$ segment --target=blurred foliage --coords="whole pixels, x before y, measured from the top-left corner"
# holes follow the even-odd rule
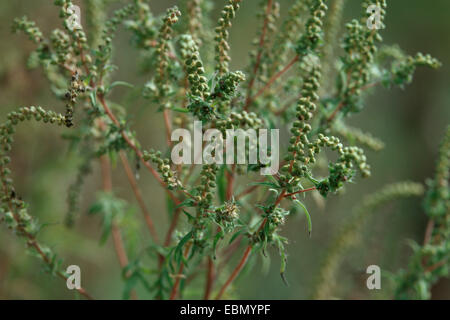
[[[447,0],[435,0],[432,4],[418,0],[390,0],[383,33],[387,43],[398,43],[407,52],[426,51],[439,58],[444,65],[439,71],[419,70],[415,82],[403,90],[393,89],[388,92],[379,89],[369,97],[364,111],[351,119],[351,124],[373,133],[380,141],[350,127],[341,126],[335,130],[349,140],[380,149],[383,141],[385,149],[380,153],[370,153],[373,178],[358,182],[358,188],[346,188],[344,197],[330,196],[326,204],[319,198],[306,199],[305,203],[314,219],[314,236],[309,240],[307,234],[297,232],[305,228],[305,215],[296,215],[293,222],[284,227],[283,234],[294,241],[286,246],[290,253],[288,277],[290,286],[286,287],[279,279],[279,262],[271,264],[268,258],[256,257],[254,263],[261,262],[267,273],[249,272],[251,265],[244,268],[237,291],[240,298],[296,299],[309,297],[315,280],[312,276],[321,264],[325,249],[339,232],[339,226],[349,218],[349,212],[363,195],[372,193],[388,183],[407,179],[422,181],[434,175],[439,143],[450,118],[450,68],[450,44],[446,39],[446,30],[450,30],[450,22],[447,18],[450,4]],[[134,289],[144,298],[149,287],[143,276],[152,272],[144,267],[146,259],[156,259],[154,250],[149,254],[127,247],[131,264],[121,271],[110,242],[100,248],[99,239],[106,241],[112,217],[120,212],[119,224],[126,227],[123,236],[127,244],[150,240],[142,230],[145,226],[130,218],[136,211],[134,207],[123,209],[122,199],[135,203],[122,169],[113,161],[115,196],[94,197],[101,184],[99,164],[93,163],[92,174],[83,178],[85,189],[73,191],[79,193],[82,201],[74,206],[80,214],[75,229],[66,229],[65,224],[67,187],[80,178],[75,176],[78,168],[87,169],[84,158],[72,150],[61,137],[63,130],[30,124],[27,131],[18,131],[11,156],[13,176],[21,196],[29,202],[34,215],[45,224],[39,235],[44,242],[54,244],[57,251],[64,253],[64,263],[80,265],[83,273],[82,284],[88,286],[91,294],[104,298],[128,298]],[[381,209],[363,229],[359,245],[346,252],[335,278],[337,284],[334,296],[345,298],[391,298],[391,288],[383,279],[381,291],[369,291],[365,286],[367,265],[374,264],[393,273],[406,268],[413,253],[406,243],[405,238],[421,243],[428,222],[418,200]],[[54,97],[40,70],[27,68],[32,62],[27,55],[34,49],[33,44],[10,33],[13,17],[26,15],[34,18],[45,35],[59,25],[57,8],[46,0],[0,1],[0,57],[0,92],[3,117],[18,106],[35,104],[54,106],[60,112],[66,111],[60,101]],[[0,237],[0,299],[73,298],[73,294],[44,272],[37,261],[25,253],[23,245],[1,226]],[[140,90],[119,85],[112,95],[116,102],[115,110],[126,109],[129,120],[146,145],[161,147],[165,138],[164,127],[155,108],[148,108],[148,102],[137,98]],[[247,64],[251,43],[258,31],[254,13],[259,11],[258,1],[244,1],[235,22],[241,26],[230,30],[231,59],[230,70],[243,69]],[[148,80],[141,70],[150,59],[138,55],[129,44],[130,32],[119,31],[116,40],[115,60],[119,67],[112,80],[120,79],[143,86]],[[154,180],[146,174],[139,174],[145,203],[150,207],[156,224],[167,227],[165,196]],[[392,74],[399,75],[408,83],[408,71],[423,58],[405,58],[404,63],[392,66]],[[432,288],[431,298],[450,298],[449,280],[442,280]],[[347,1],[344,12],[345,22],[360,14],[360,1]],[[156,15],[163,14],[166,8],[179,1],[152,1],[152,12]],[[89,6],[91,2],[74,1],[90,14],[99,12]],[[288,0],[280,0],[280,17],[287,17]],[[216,21],[222,6],[222,2],[215,8],[208,8]],[[122,6],[122,1],[108,1],[116,9]],[[225,281],[225,275],[219,274],[219,281]],[[198,23],[187,27],[198,30]],[[143,28],[138,25],[140,32],[152,32]],[[105,19],[101,14],[92,21]],[[201,53],[205,61],[213,59]],[[124,289],[122,280],[128,278]],[[233,258],[230,263],[234,266],[237,262]],[[387,79],[398,83],[398,78]],[[97,44],[99,39],[89,40]],[[57,86],[52,91],[58,93]]]

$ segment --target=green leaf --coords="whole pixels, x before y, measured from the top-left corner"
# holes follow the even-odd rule
[[[186,243],[192,238],[192,231],[188,233],[180,240],[175,250],[174,257],[175,262],[179,265],[182,261],[183,257],[183,248]]]
[[[96,214],[101,213],[103,209],[103,207],[102,203],[98,202],[97,202],[93,204],[90,208],[88,212],[88,213],[93,215]]]
[[[283,244],[283,239],[278,237],[277,236],[276,241],[279,251],[281,257],[280,270],[280,275],[282,279],[286,286],[290,286],[289,285],[285,276],[285,272],[287,263],[287,257],[285,248]]]
[[[305,214],[307,221],[308,225],[308,229],[309,237],[311,237],[312,229],[312,223],[310,215],[307,209],[304,205],[303,203],[298,200],[294,200],[294,202],[298,204],[303,210]]]
[[[172,107],[171,110],[182,113],[189,113],[189,110],[186,108]]]
[[[175,211],[175,204],[174,202],[168,194],[166,195],[167,211],[169,216],[172,220],[173,215]]]
[[[131,88],[135,87],[134,86],[134,85],[124,81],[116,81],[112,83],[109,87],[109,89],[111,89],[117,86],[123,86]]]
[[[102,234],[100,240],[100,244],[103,245],[107,240],[110,234],[113,221],[115,217],[119,215],[124,214],[125,210],[125,201],[117,198],[111,193],[107,192],[102,192],[104,193],[99,193],[97,201],[92,205],[89,211],[89,214],[102,214]]]
[[[193,216],[188,212],[184,210],[181,211],[187,216],[189,221],[194,221],[195,219],[195,217]]]
[[[219,241],[219,240],[223,238],[224,234],[224,233],[221,229],[221,231],[217,233],[214,239],[213,246],[213,258],[215,261],[216,257],[216,248]]]
[[[240,235],[244,232],[244,230],[240,230],[238,231],[233,235],[229,241],[228,245],[229,243],[229,245]]]
[[[270,182],[253,182],[255,183],[250,183],[249,186],[256,186],[258,185],[265,186],[275,189],[280,189],[280,186],[278,184]]]
[[[135,288],[137,284],[140,279],[139,275],[137,273],[133,273],[132,275],[127,278],[126,277],[125,285],[122,297],[125,301],[126,300],[130,299],[131,291]]]
[[[92,106],[97,109],[98,109],[97,99],[96,95],[96,91],[94,90],[95,91],[91,91],[90,95],[89,93],[89,98]]]
[[[193,199],[189,198],[185,200],[175,207],[175,209],[181,208],[184,207],[193,207],[195,203],[195,201]]]
[[[218,192],[219,199],[221,203],[225,202],[226,200],[226,180],[225,175],[226,165],[222,165],[220,168],[219,172],[217,174],[216,181]]]

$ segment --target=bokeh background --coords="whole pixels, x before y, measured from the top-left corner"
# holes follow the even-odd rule
[[[387,44],[397,43],[410,54],[420,51],[437,57],[444,65],[438,70],[418,69],[413,83],[404,90],[379,88],[368,99],[364,112],[352,118],[351,122],[380,138],[386,143],[386,148],[378,153],[367,151],[373,170],[372,178],[347,187],[344,195],[331,197],[324,208],[318,208],[313,202],[309,203],[314,226],[313,238],[309,239],[304,231],[304,222],[300,217],[284,227],[283,233],[291,240],[287,276],[291,285],[287,288],[280,279],[277,255],[274,250],[272,264],[264,271],[257,267],[244,279],[240,279],[237,293],[240,298],[255,299],[305,299],[310,296],[314,279],[326,249],[339,228],[364,195],[375,191],[389,183],[406,180],[422,182],[433,175],[439,142],[450,119],[450,43],[448,36],[450,29],[450,0],[396,0],[389,2],[384,39]],[[38,238],[53,247],[65,260],[64,265],[76,264],[82,267],[82,283],[95,297],[117,299],[121,298],[123,285],[117,260],[110,242],[103,246],[99,246],[100,220],[86,214],[101,184],[97,165],[87,180],[82,195],[82,209],[75,229],[67,230],[62,222],[67,209],[66,198],[67,186],[75,180],[77,156],[68,152],[67,142],[61,139],[62,129],[27,124],[18,130],[12,156],[13,170],[17,188],[30,205],[30,212],[46,225]],[[412,252],[407,243],[408,238],[420,242],[423,237],[427,220],[419,199],[395,202],[376,212],[363,232],[361,243],[347,252],[336,279],[336,297],[347,299],[388,299],[392,297],[388,280],[382,279],[382,289],[375,292],[366,288],[366,267],[371,264],[378,264],[384,272],[395,272],[404,267]],[[57,8],[48,0],[2,0],[0,4],[0,115],[2,122],[8,112],[20,106],[39,105],[62,111],[64,104],[52,96],[41,70],[27,70],[26,65],[28,55],[34,47],[23,35],[15,35],[10,32],[13,17],[25,15],[36,21],[45,33],[60,25]],[[74,297],[60,280],[52,278],[43,272],[38,261],[24,251],[24,244],[2,225],[0,229],[0,299],[70,299]],[[231,32],[232,69],[245,68],[257,27],[255,15],[258,0],[244,0]],[[114,96],[125,105],[140,139],[145,146],[160,147],[164,140],[164,131],[161,116],[156,110],[142,108],[142,101],[126,105],[130,94],[124,89],[118,89]],[[138,54],[129,44],[129,34],[122,30],[116,40],[115,63],[120,67],[114,78],[134,83],[143,83],[147,78],[139,73]],[[140,183],[146,200],[161,231],[167,228],[164,194],[147,174],[142,173]],[[114,169],[114,184],[117,194],[134,202],[121,167]],[[450,299],[450,280],[442,280],[433,288],[432,297],[438,299]],[[361,16],[360,0],[348,0],[345,12],[345,21]],[[154,13],[159,14],[178,1],[156,0],[150,2]],[[279,0],[283,16],[291,0]],[[215,18],[225,1],[216,0]],[[137,237],[141,241],[149,241],[143,229]],[[73,1],[82,7],[82,1]],[[119,0],[113,6],[121,6]]]

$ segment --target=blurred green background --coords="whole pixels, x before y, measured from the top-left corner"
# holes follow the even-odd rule
[[[291,286],[286,287],[280,279],[277,252],[271,252],[274,261],[264,273],[258,266],[244,279],[240,279],[236,293],[240,298],[255,299],[304,299],[309,297],[321,259],[339,227],[364,195],[375,191],[388,183],[405,180],[421,182],[433,175],[439,142],[450,119],[450,43],[448,36],[450,29],[450,0],[397,0],[388,2],[387,28],[382,32],[386,44],[398,43],[406,52],[413,54],[418,51],[431,54],[444,63],[440,70],[418,69],[413,84],[404,90],[379,88],[369,98],[364,112],[352,118],[350,122],[382,139],[387,147],[378,153],[368,151],[368,157],[373,170],[372,178],[347,186],[345,195],[330,197],[325,208],[318,208],[312,201],[308,202],[314,225],[314,235],[310,240],[304,230],[304,220],[299,217],[285,226],[283,232],[290,240],[287,276]],[[87,180],[82,196],[82,210],[75,229],[67,230],[62,222],[67,209],[65,192],[76,176],[77,157],[68,152],[67,142],[61,139],[62,129],[31,124],[18,130],[12,156],[13,175],[18,190],[24,199],[30,203],[30,212],[48,226],[39,234],[39,239],[48,244],[65,259],[64,265],[77,264],[82,268],[82,283],[94,297],[117,299],[121,297],[123,288],[118,263],[110,242],[103,246],[98,245],[100,234],[98,218],[86,214],[101,184],[97,165]],[[377,264],[384,271],[394,272],[405,266],[412,251],[407,243],[407,239],[422,241],[427,220],[418,198],[394,203],[377,212],[364,230],[361,242],[347,253],[337,278],[336,297],[348,299],[379,299],[392,297],[388,280],[383,278],[382,289],[375,292],[367,289],[365,271],[368,265]],[[12,35],[10,28],[14,17],[26,15],[37,22],[45,34],[60,25],[57,8],[48,0],[2,0],[0,4],[0,116],[3,122],[7,113],[20,106],[39,105],[63,112],[64,104],[52,96],[41,70],[29,70],[25,67],[28,56],[34,46],[22,35]],[[24,251],[25,245],[3,226],[0,226],[0,299],[71,299],[73,295],[62,282],[43,273],[38,261]],[[232,70],[247,66],[251,42],[258,27],[255,16],[258,0],[244,0],[231,32]],[[147,108],[144,113],[139,105],[126,105],[135,129],[144,146],[160,147],[164,142],[164,132],[161,114]],[[134,83],[143,83],[146,79],[145,75],[137,75],[139,54],[129,44],[129,34],[122,30],[116,40],[115,63],[120,67],[114,78]],[[167,228],[164,193],[149,176],[142,171],[140,185],[161,233]],[[114,185],[118,195],[135,203],[122,169],[114,168]],[[439,299],[450,299],[450,280],[443,280],[433,288],[432,298]],[[345,12],[345,21],[360,17],[360,1],[348,0]],[[158,14],[178,1],[156,0],[150,2],[153,13]],[[118,89],[115,97],[124,103],[127,93],[126,89]],[[280,0],[282,16],[292,1]],[[214,21],[225,1],[217,0]],[[147,233],[143,230],[138,236],[139,241],[148,241]],[[83,7],[82,1],[73,1]],[[117,0],[114,6],[121,6]]]

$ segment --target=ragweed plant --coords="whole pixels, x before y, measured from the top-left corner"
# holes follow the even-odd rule
[[[52,90],[61,101],[62,114],[36,107],[23,107],[9,114],[0,128],[1,145],[2,219],[43,262],[49,272],[67,279],[58,256],[38,241],[39,225],[14,187],[8,167],[14,134],[17,124],[33,120],[67,127],[65,137],[84,159],[68,191],[67,226],[76,226],[82,183],[91,170],[91,163],[97,160],[101,163],[102,190],[89,212],[103,217],[101,243],[112,237],[125,280],[124,298],[137,298],[136,286],[141,285],[147,290],[145,298],[172,299],[183,297],[215,298],[234,297],[229,289],[244,267],[259,254],[266,257],[269,246],[279,250],[281,278],[287,283],[287,238],[282,235],[282,228],[297,209],[306,216],[308,234],[312,235],[312,218],[300,196],[315,192],[324,198],[341,190],[360,176],[367,179],[371,172],[363,147],[381,150],[384,144],[361,129],[347,126],[346,121],[352,114],[363,111],[366,94],[379,84],[387,87],[409,85],[417,66],[439,67],[439,62],[430,56],[421,54],[410,56],[393,46],[382,46],[382,32],[387,5],[385,0],[362,0],[362,16],[347,23],[343,35],[338,30],[342,20],[343,0],[333,0],[330,8],[325,0],[295,0],[283,22],[280,18],[280,5],[274,0],[260,0],[259,25],[249,63],[243,71],[231,69],[230,31],[241,8],[248,0],[226,0],[216,22],[210,18],[211,7],[218,1],[181,1],[180,8],[172,7],[160,16],[153,13],[146,0],[133,0],[107,17],[105,10],[108,0],[86,0],[87,27],[72,22],[77,18],[71,0],[56,0],[55,5],[59,7],[62,28],[54,30],[49,37],[43,34],[34,22],[25,17],[14,20],[13,31],[26,34],[36,45],[29,64],[43,69]],[[167,156],[173,148],[172,133],[173,129],[192,129],[194,120],[200,120],[204,129],[218,129],[225,137],[227,129],[287,128],[280,170],[262,178],[257,173],[264,163],[251,164],[207,163],[197,167],[195,160],[203,154],[193,154],[193,165],[177,164]],[[118,108],[111,96],[117,86],[134,87],[150,106],[160,113],[166,128],[167,148],[159,151],[141,144],[125,110]],[[122,233],[130,233],[130,224],[124,223],[127,203],[116,195],[111,177],[111,158],[120,160],[151,236],[149,243],[139,243],[134,250],[127,251]],[[111,80],[114,70],[114,37],[121,26],[129,32],[132,44],[141,55],[143,71],[148,79],[143,86]],[[166,192],[169,226],[163,238],[160,226],[155,226],[147,202],[153,198],[141,192],[130,159],[137,160],[136,170],[143,166]],[[400,196],[419,193],[420,187],[408,184],[395,186],[366,204],[371,207],[395,194]],[[447,187],[437,181],[427,203],[438,212]],[[366,9],[375,4],[380,11],[378,29],[369,27],[372,16]],[[229,265],[230,258],[240,254],[237,266]],[[448,246],[447,233],[435,238]],[[433,219],[441,226],[442,214],[433,213]],[[254,198],[257,189],[263,189],[264,198]],[[252,146],[246,144],[244,152],[249,155]],[[91,299],[85,289],[79,288],[80,293]],[[322,168],[319,163],[328,163],[327,168]]]

